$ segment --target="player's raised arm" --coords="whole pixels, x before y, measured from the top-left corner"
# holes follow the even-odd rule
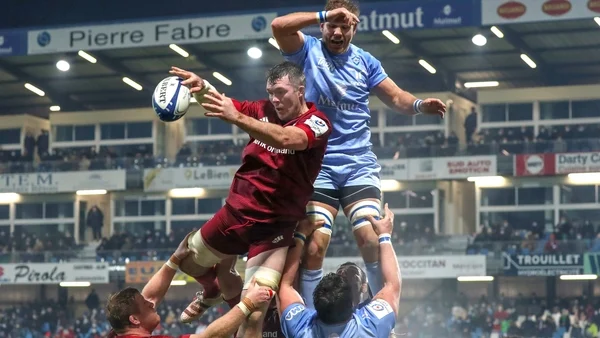
[[[228,338],[234,335],[235,333],[250,314],[260,308],[263,308],[269,304],[273,296],[273,292],[270,288],[258,286],[254,281],[252,281],[243,300],[235,306],[226,314],[210,324],[201,334],[194,334],[190,335],[190,338]]]
[[[291,305],[297,303],[304,304],[301,297],[294,287],[294,285],[297,275],[305,242],[308,237],[313,233],[315,229],[323,225],[325,221],[319,221],[313,222],[307,218],[299,222],[296,231],[294,235],[295,245],[289,248],[280,283],[279,291],[277,295],[278,309],[280,316]]]
[[[187,246],[188,238],[193,232],[186,236],[177,249],[170,258],[152,278],[150,279],[141,292],[145,299],[153,303],[156,308],[164,298],[177,271],[180,263],[190,252]]]
[[[391,235],[393,228],[394,215],[385,203],[385,217],[380,220],[375,219],[369,215],[366,216],[373,225],[375,232],[379,235],[380,261],[384,283],[384,287],[376,294],[373,300],[381,299],[387,302],[391,306],[396,316],[398,313],[402,281],[397,257],[391,242]]]
[[[336,21],[343,22],[349,25],[353,25],[359,22],[358,17],[343,8],[338,8],[330,11],[310,12],[299,12],[290,14],[276,18],[271,24],[273,35],[277,42],[282,52],[290,54],[300,51],[304,43],[304,36],[299,30],[315,24],[321,24],[330,21]]]
[[[402,114],[409,115],[423,114],[430,115],[437,115],[443,118],[446,112],[446,106],[440,99],[430,98],[423,100],[418,99],[410,93],[399,88],[395,82],[388,77],[373,88],[373,91],[381,101],[391,109]]]

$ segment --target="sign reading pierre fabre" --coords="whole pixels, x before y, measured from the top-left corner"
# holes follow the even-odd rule
[[[513,255],[503,254],[503,259],[504,275],[515,276],[556,276],[570,274],[583,274],[583,255],[579,254],[553,254]]]

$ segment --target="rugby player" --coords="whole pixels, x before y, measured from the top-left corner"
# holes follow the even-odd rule
[[[165,296],[178,269],[178,264],[189,255],[190,251],[187,246],[188,235],[175,252],[156,274],[150,279],[141,292],[134,288],[128,287],[111,296],[106,307],[107,318],[112,328],[110,337],[125,337],[130,338],[139,337],[169,338],[165,336],[152,336],[152,333],[160,323],[160,318],[156,309]],[[258,286],[252,281],[245,296],[244,300],[231,309],[228,313],[209,325],[205,331],[200,334],[189,335],[188,338],[211,338],[220,337],[227,338],[231,337],[249,315],[256,310],[271,302],[273,292],[269,288]]]
[[[306,238],[310,233],[301,221],[295,236],[295,247],[290,248],[280,286],[278,298],[282,330],[286,338],[339,337],[343,338],[364,337],[388,338],[393,331],[399,306],[401,289],[401,276],[396,254],[391,243],[391,233],[393,229],[393,221],[394,215],[385,204],[385,218],[377,220],[369,214],[364,217],[372,224],[379,241],[380,261],[382,268],[384,287],[367,304],[360,306],[357,289],[356,279],[351,277],[350,267],[341,266],[342,270],[347,269],[346,273],[331,273],[325,276],[316,287],[312,296],[315,309],[308,308],[301,297],[293,286]]]
[[[313,185],[321,166],[331,128],[328,118],[311,103],[305,101],[305,77],[301,68],[288,61],[275,66],[268,72],[266,89],[270,99],[253,102],[239,102],[217,92],[207,81],[188,71],[173,67],[170,73],[183,79],[182,84],[189,86],[196,99],[207,111],[206,116],[219,118],[235,125],[249,134],[250,139],[242,154],[242,164],[234,177],[225,205],[190,240],[189,247],[195,253],[182,262],[181,270],[193,277],[204,286],[203,293],[197,296],[181,315],[182,322],[189,322],[197,318],[210,306],[220,303],[224,298],[231,306],[238,303],[242,288],[231,281],[238,275],[230,268],[238,255],[248,253],[245,288],[254,276],[259,284],[277,291],[289,245],[293,244],[293,235],[297,222],[305,218],[305,209],[313,191]]]
[[[303,261],[303,269],[301,273],[301,292],[308,306],[312,307],[310,295],[323,275],[322,264],[331,237],[332,227],[340,206],[351,223],[353,232],[365,264],[369,286],[374,294],[382,288],[381,270],[378,264],[378,240],[365,216],[370,215],[376,217],[380,216],[381,194],[379,173],[380,169],[376,156],[371,150],[369,95],[373,92],[391,109],[399,113],[409,115],[423,114],[444,117],[447,108],[440,99],[430,98],[422,100],[401,89],[387,75],[379,61],[369,53],[351,43],[359,22],[359,7],[350,0],[328,0],[322,12],[299,12],[276,18],[272,23],[272,32],[285,59],[303,67],[307,78],[306,97],[330,118],[333,126],[322,168],[315,183],[315,190],[311,203],[306,207],[309,217],[324,220],[325,224],[310,239],[307,250],[309,255]],[[320,23],[321,39],[302,34],[299,30]]]

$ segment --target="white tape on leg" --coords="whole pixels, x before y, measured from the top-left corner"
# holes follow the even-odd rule
[[[381,213],[381,209],[380,202],[365,200],[356,203],[351,209],[349,213],[349,219],[352,226],[352,230],[355,231],[360,228],[371,224],[365,216],[370,215],[376,218],[380,217]]]
[[[209,268],[213,266],[222,260],[212,252],[205,244],[202,238],[200,231],[196,231],[196,233],[188,239],[188,248],[192,251],[193,257],[194,262],[200,266]]]
[[[313,221],[317,221],[321,220],[326,221],[324,225],[316,230],[331,237],[332,233],[332,228],[334,219],[333,214],[323,207],[312,205],[308,205],[306,209],[306,213],[309,218]]]

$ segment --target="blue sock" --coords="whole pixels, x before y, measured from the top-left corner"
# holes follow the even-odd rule
[[[367,263],[365,261],[366,273],[369,287],[374,297],[383,287],[383,279],[379,262]]]
[[[307,308],[314,309],[313,294],[316,287],[323,277],[323,269],[311,270],[301,269],[300,280],[300,293],[304,300],[305,304]]]

